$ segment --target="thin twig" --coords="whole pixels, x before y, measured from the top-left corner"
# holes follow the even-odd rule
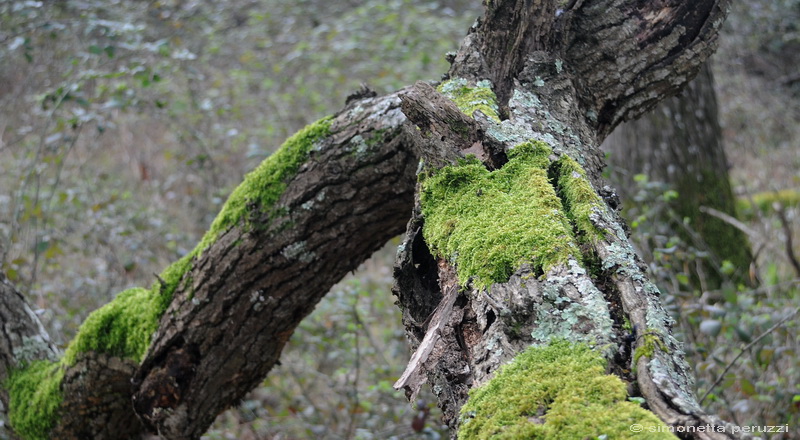
[[[764,235],[752,229],[739,220],[730,215],[709,207],[702,206],[698,209],[702,212],[717,218],[726,222],[748,235],[752,239],[756,240],[771,249],[779,255],[784,255],[784,251],[779,248],[776,244],[764,237]]]
[[[350,417],[345,436],[345,440],[350,440],[354,434],[356,426],[358,410],[360,403],[358,388],[360,373],[361,357],[360,340],[359,336],[360,330],[365,328],[358,312],[358,304],[359,296],[357,291],[355,294],[355,301],[352,306],[353,317],[356,325],[354,329],[355,346],[354,369],[355,370],[352,384],[353,394],[351,405]]]
[[[792,312],[756,338],[756,339],[746,345],[734,359],[730,361],[723,371],[705,393],[699,402],[701,405],[706,398],[721,381],[740,357],[754,345],[762,339],[771,333],[785,322],[796,315],[800,310],[800,306]]]
[[[728,214],[707,206],[702,206],[698,209],[704,213],[708,214],[726,222],[743,232],[752,238],[760,239],[763,237],[758,232],[749,227],[739,220]]]

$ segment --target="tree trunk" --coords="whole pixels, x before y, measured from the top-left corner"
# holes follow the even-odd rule
[[[26,335],[41,333],[22,305],[9,305],[13,319],[23,321],[2,345],[3,377],[11,392],[2,396],[16,432],[28,438],[135,438],[144,429],[170,439],[198,439],[217,414],[259,383],[278,359],[285,341],[330,286],[401,229],[411,213],[397,265],[395,286],[415,355],[397,385],[413,395],[425,380],[431,382],[450,426],[463,437],[508,435],[543,429],[558,438],[623,437],[634,420],[646,428],[724,426],[699,409],[691,390],[691,378],[654,286],[647,280],[615,211],[600,196],[612,194],[602,184],[599,142],[622,120],[641,114],[665,96],[677,92],[713,51],[718,29],[724,19],[726,2],[570,1],[496,1],[487,2],[485,16],[472,28],[452,64],[448,80],[436,89],[423,82],[392,95],[353,100],[344,110],[299,132],[236,189],[196,250],[163,272],[151,289],[131,289],[89,317],[61,361],[51,362],[52,349],[32,350],[27,358],[20,357]],[[496,407],[517,409],[516,419],[498,424],[489,421]],[[585,420],[605,420],[608,424],[565,423],[577,403],[594,411],[574,413]],[[552,372],[533,379],[514,372],[525,366]],[[645,400],[648,411],[625,400],[627,388]],[[732,433],[690,433],[694,438],[730,438]],[[423,161],[414,197],[414,174],[419,156]],[[540,395],[514,395],[518,389],[537,391]],[[514,365],[497,372],[501,364],[516,357]],[[19,414],[23,404],[35,411]]]
[[[651,181],[664,182],[679,193],[679,197],[671,204],[679,221],[689,217],[693,234],[680,226],[674,227],[674,232],[688,242],[709,253],[710,257],[694,276],[705,289],[719,289],[724,278],[720,270],[723,260],[729,260],[737,270],[730,279],[736,282],[751,283],[748,277],[750,264],[752,259],[745,234],[731,225],[702,211],[700,207],[707,207],[735,216],[735,201],[728,177],[728,163],[723,146],[712,73],[707,62],[696,78],[689,83],[681,95],[664,100],[651,112],[634,121],[620,125],[603,143],[604,150],[611,152],[612,179],[618,186],[623,197],[630,200],[637,191],[635,174],[645,174]],[[675,220],[662,216],[653,221],[675,224]]]

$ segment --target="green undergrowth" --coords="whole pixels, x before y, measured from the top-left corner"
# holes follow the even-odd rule
[[[496,100],[497,100],[495,93],[491,90],[491,84],[487,81],[480,81],[473,87],[468,87],[466,79],[460,78],[456,78],[444,82],[437,87],[437,90],[452,100],[463,113],[471,117],[475,111],[480,111],[487,116],[497,122],[500,122]]]
[[[559,341],[546,346],[529,348],[499,370],[489,382],[471,391],[469,399],[461,410],[461,422],[458,434],[459,439],[531,439],[594,439],[598,438],[619,439],[645,438],[650,439],[676,439],[654,414],[627,400],[626,385],[619,377],[605,373],[606,365],[602,356],[585,345]],[[640,434],[633,432],[631,426],[641,428]]]
[[[50,432],[58,415],[58,411],[62,398],[60,387],[64,372],[63,367],[57,362],[43,361],[35,361],[20,370],[13,370],[4,384],[10,396],[8,415],[9,422],[19,436],[25,439],[36,440],[46,440],[50,438]]]
[[[150,288],[132,288],[119,293],[115,299],[91,313],[81,325],[76,336],[69,344],[60,362],[36,362],[12,373],[7,383],[11,401],[9,419],[15,430],[27,439],[44,439],[57,420],[57,410],[62,399],[59,388],[64,369],[75,364],[80,353],[95,351],[140,362],[145,355],[161,317],[171,302],[173,294],[194,260],[226,230],[243,222],[245,227],[252,227],[247,217],[252,210],[274,214],[274,205],[286,188],[288,180],[295,175],[299,167],[307,158],[316,141],[328,135],[331,121],[330,116],[310,125],[288,139],[283,146],[245,177],[243,182],[233,192],[208,231],[194,250],[166,268]]]
[[[602,206],[602,202],[586,179],[584,170],[573,160],[565,156],[554,164],[548,158],[553,152],[545,142],[536,141],[520,144],[508,152],[509,160],[501,169],[490,171],[477,159],[469,158],[454,166],[448,166],[436,171],[430,176],[422,175],[421,207],[425,220],[423,232],[426,241],[437,254],[455,263],[460,284],[465,286],[471,278],[475,287],[483,288],[495,283],[505,282],[521,264],[530,263],[536,271],[545,272],[554,265],[564,263],[571,257],[581,258],[574,236],[573,228],[583,232],[579,235],[595,238],[600,234],[591,223],[589,216],[593,210]],[[559,195],[548,175],[551,170],[561,171],[556,178]]]

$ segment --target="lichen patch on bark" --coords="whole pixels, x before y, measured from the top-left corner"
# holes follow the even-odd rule
[[[472,87],[469,86],[467,80],[462,78],[455,78],[444,82],[437,87],[437,91],[443,94],[453,101],[462,112],[468,116],[472,117],[475,111],[479,111],[496,122],[500,122],[497,103],[497,98],[488,80],[480,81]]]

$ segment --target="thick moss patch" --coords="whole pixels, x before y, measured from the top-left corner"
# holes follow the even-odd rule
[[[129,358],[140,362],[149,345],[151,336],[158,326],[158,322],[163,311],[158,296],[149,290],[141,288],[132,288],[118,294],[114,300],[91,313],[82,324],[77,335],[68,346],[63,361],[66,366],[70,366],[74,364],[79,353],[90,351],[100,352],[123,358]]]
[[[548,178],[550,148],[544,142],[531,142],[517,145],[509,154],[509,160],[501,169],[489,172],[477,159],[466,160],[455,166],[444,167],[432,176],[422,178],[421,205],[425,220],[423,235],[433,251],[455,263],[460,284],[465,285],[471,278],[475,287],[482,288],[494,283],[505,282],[521,264],[530,263],[536,269],[545,272],[554,265],[566,262],[570,256],[580,255],[574,240],[570,223],[564,212],[562,204]]]
[[[487,116],[495,121],[500,122],[498,114],[498,107],[496,103],[497,98],[491,87],[490,81],[481,81],[477,83],[475,87],[468,87],[466,79],[460,78],[456,78],[444,82],[438,86],[437,90],[452,100],[463,113],[471,117],[475,111],[480,111]]]
[[[604,203],[592,187],[583,168],[571,157],[563,154],[556,163],[559,193],[566,206],[568,216],[575,225],[577,230],[582,232],[582,238],[594,242],[602,237],[602,232],[594,226],[590,218],[591,213],[604,209]]]
[[[64,372],[62,367],[58,362],[37,361],[20,370],[12,371],[4,385],[11,396],[8,411],[8,418],[16,433],[23,438],[31,440],[46,440],[50,438],[50,433],[58,416],[59,407],[63,399],[60,388]]]
[[[461,423],[458,434],[459,439],[593,439],[597,438],[620,439],[646,438],[651,439],[675,439],[666,426],[653,414],[627,400],[625,384],[616,376],[605,374],[605,362],[601,355],[585,345],[561,341],[542,347],[531,347],[497,372],[495,377],[484,385],[471,391],[469,401],[461,408]],[[641,426],[641,433],[632,432],[631,427],[634,423]]]

